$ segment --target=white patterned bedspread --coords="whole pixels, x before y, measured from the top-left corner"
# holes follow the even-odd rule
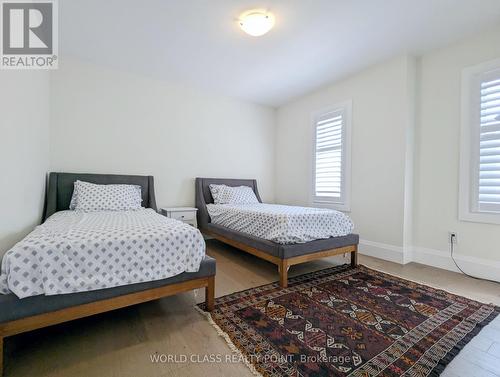
[[[353,224],[350,218],[342,212],[329,209],[314,208],[269,204],[261,203],[257,204],[246,204],[232,205],[208,204],[207,207],[212,223],[268,240],[283,244],[302,243],[314,240],[346,235],[352,232]]]
[[[179,221],[162,216],[151,209],[142,209],[136,211],[83,213],[79,211],[65,211],[57,212],[4,255],[1,268],[0,283],[0,293],[5,294],[13,292],[20,298],[42,294],[51,295],[94,290],[168,278],[184,272],[197,272],[205,253],[205,243],[201,234],[197,229]]]

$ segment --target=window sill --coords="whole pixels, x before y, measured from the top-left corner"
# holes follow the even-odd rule
[[[480,223],[495,224],[500,224],[500,213],[490,213],[482,212],[484,213],[474,212],[466,212],[464,213],[460,213],[459,218],[459,220],[463,221]]]

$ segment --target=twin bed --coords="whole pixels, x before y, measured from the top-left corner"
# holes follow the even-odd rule
[[[165,217],[157,213],[153,177],[140,176],[50,173],[43,218],[44,223],[6,253],[3,259],[0,277],[0,354],[0,376],[3,368],[3,341],[5,337],[40,328],[200,288],[205,288],[207,309],[212,310],[214,299],[215,260],[205,255],[205,244],[199,231],[191,226]],[[140,187],[143,208],[136,211],[100,212],[83,213],[78,211],[69,211],[74,184],[78,180],[98,184],[125,184]]]
[[[256,180],[236,179],[196,178],[195,187],[198,226],[202,232],[230,245],[266,260],[278,266],[280,286],[285,288],[288,284],[288,271],[290,266],[317,259],[343,254],[351,253],[351,266],[357,265],[357,246],[359,242],[359,236],[352,233],[352,224],[349,217],[340,212],[320,209],[263,204],[258,191]],[[228,205],[215,204],[211,189],[215,186],[222,185],[233,187],[245,186],[251,188],[256,198],[256,204]]]
[[[214,305],[215,260],[205,255],[205,243],[199,230],[179,221],[157,214],[153,177],[149,176],[50,173],[48,183],[42,224],[5,254],[0,273],[0,376],[3,370],[3,339],[8,336],[200,288],[205,288],[206,308],[211,311]],[[357,265],[358,236],[352,233],[352,223],[348,216],[336,211],[320,209],[263,204],[255,180],[196,178],[196,200],[198,223],[201,231],[221,241],[278,265],[281,287],[287,287],[287,274],[290,266],[312,260],[351,252],[351,265]],[[237,192],[243,204],[220,204],[219,196],[232,191]],[[104,209],[99,206],[108,203],[132,203],[132,208]],[[76,201],[89,205],[88,211],[74,206]],[[218,199],[214,205],[214,194]],[[213,191],[218,187],[221,192]]]

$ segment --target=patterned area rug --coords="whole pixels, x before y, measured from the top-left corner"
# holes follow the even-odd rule
[[[232,294],[216,299],[216,309],[210,314],[214,325],[234,349],[240,351],[250,368],[257,374],[268,376],[401,376],[438,376],[458,352],[488,323],[500,313],[500,308],[478,302],[360,266],[354,269],[347,266],[339,266],[290,279],[289,289],[281,289],[277,283],[267,285]]]

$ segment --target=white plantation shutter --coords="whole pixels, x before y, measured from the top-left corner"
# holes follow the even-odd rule
[[[476,190],[474,190],[473,207],[479,212],[500,212],[500,69],[480,75],[480,84],[479,146],[474,149],[478,150],[479,158],[478,164],[476,164],[477,171],[476,175]]]
[[[348,155],[348,143],[347,136],[348,126],[347,121],[349,109],[345,106],[341,106],[318,114],[314,119],[314,150],[313,169],[314,173],[313,180],[313,203],[320,204],[336,204],[347,207],[341,209],[348,209],[346,190],[347,186],[346,181],[346,170]]]
[[[465,68],[462,72],[461,95],[462,99],[461,116],[461,142],[460,165],[459,206],[459,219],[467,221],[500,224],[500,58],[474,66]]]

